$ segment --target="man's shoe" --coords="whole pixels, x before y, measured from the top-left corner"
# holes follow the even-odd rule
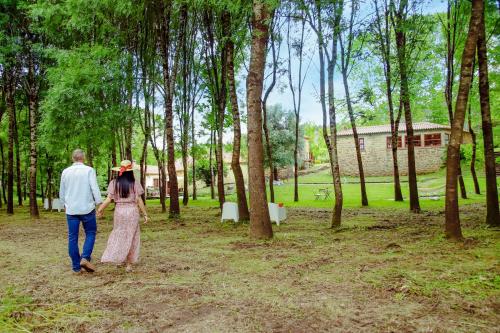
[[[95,272],[95,267],[92,263],[85,259],[82,259],[80,265],[82,268],[88,272]]]
[[[73,275],[81,275],[82,273],[82,271],[80,270],[78,271],[72,271]]]

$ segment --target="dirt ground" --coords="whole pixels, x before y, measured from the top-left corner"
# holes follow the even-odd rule
[[[443,215],[439,210],[415,215],[404,210],[358,209],[345,211],[343,228],[335,230],[329,228],[330,210],[290,209],[286,223],[274,227],[275,237],[272,241],[255,241],[248,238],[248,224],[220,223],[218,208],[185,208],[181,220],[166,220],[157,207],[151,207],[153,221],[142,228],[141,262],[132,273],[126,273],[123,267],[99,265],[96,273],[76,276],[71,273],[66,241],[66,227],[63,213],[44,214],[40,221],[30,221],[25,210],[11,218],[0,212],[0,332],[461,332],[500,332],[500,233],[483,226],[484,206],[465,206],[461,214],[466,240],[462,243],[451,243],[444,239],[442,231]],[[102,254],[112,223],[109,210],[106,218],[98,222],[99,231],[94,252],[94,262]]]

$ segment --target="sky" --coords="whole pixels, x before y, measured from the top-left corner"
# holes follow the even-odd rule
[[[305,78],[302,95],[301,118],[301,123],[310,122],[320,125],[322,122],[322,116],[321,105],[318,98],[319,92],[319,64],[317,51],[316,37],[312,32],[306,33],[305,44],[312,59],[304,59],[303,64],[304,69],[310,61],[307,75]],[[288,78],[285,74],[281,79],[279,85],[281,89],[274,89],[270,95],[268,101],[268,105],[280,104],[286,109],[293,110],[293,102],[292,95],[288,86]],[[424,2],[422,9],[423,13],[430,14],[440,12],[446,12],[447,1],[439,0],[429,0]],[[344,98],[345,94],[341,77],[338,74],[338,70],[336,70],[336,74],[334,78],[335,94],[336,98]],[[288,52],[286,48],[286,38],[282,46],[281,55],[284,59],[288,59]],[[298,66],[298,60],[292,61],[292,71],[297,78]],[[365,4],[360,10],[361,13],[370,11],[369,6]],[[351,89],[355,93],[358,89],[357,82],[352,82]],[[244,101],[246,97],[243,90],[240,99]]]
[[[305,35],[305,49],[307,49],[308,57],[303,60],[303,68],[308,70],[304,80],[300,118],[300,124],[308,122],[318,125],[322,125],[322,114],[321,105],[319,101],[319,63],[317,51],[317,41],[314,32],[308,31]],[[288,75],[284,73],[279,80],[269,97],[267,103],[268,107],[277,104],[281,104],[285,110],[293,110],[293,99],[289,87]],[[246,115],[246,80],[248,64],[248,59],[244,67],[240,69],[237,79],[238,83],[238,96],[241,112]],[[421,9],[424,14],[430,14],[446,11],[447,4],[446,0],[424,0]],[[336,99],[343,99],[345,95],[343,83],[337,68],[334,77],[335,95]],[[281,60],[285,69],[287,68],[288,50],[286,44],[286,27],[285,29],[280,54]],[[233,136],[232,129],[227,129],[224,133],[224,142],[228,143],[232,143]],[[360,9],[360,17],[365,17],[370,14],[370,6],[365,4]],[[351,95],[354,95],[359,89],[359,83],[350,80],[350,87]],[[292,70],[296,78],[298,70],[298,61],[292,54]],[[209,135],[205,131],[201,131],[199,140],[209,142]],[[242,122],[241,126],[243,134],[247,131],[245,122]],[[202,115],[197,115],[196,122],[200,125]],[[265,78],[269,75],[270,68],[266,68]],[[272,58],[266,60],[267,67],[272,62]],[[265,81],[264,92],[267,85],[270,81]],[[367,4],[372,1],[366,0]]]

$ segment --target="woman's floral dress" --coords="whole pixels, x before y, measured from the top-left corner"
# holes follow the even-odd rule
[[[109,237],[106,248],[101,259],[102,263],[136,263],[139,257],[140,241],[139,212],[137,202],[137,198],[141,196],[144,192],[140,183],[136,181],[127,198],[121,198],[117,192],[115,195],[115,180],[112,180],[108,187],[108,197],[112,199],[116,203],[114,214],[114,222],[113,229]]]

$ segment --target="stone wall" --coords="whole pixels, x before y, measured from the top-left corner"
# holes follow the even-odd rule
[[[361,152],[365,176],[373,176],[392,175],[393,171],[392,150],[387,147],[386,137],[390,136],[390,133],[381,133],[377,134],[368,134],[360,135],[359,138],[364,138],[365,144],[365,150]],[[446,130],[415,131],[415,135],[421,134],[422,147],[415,147],[416,168],[418,174],[434,172],[440,169],[443,165],[446,152],[445,139],[445,135],[450,133]],[[340,136],[337,143],[339,162],[341,175],[349,175],[354,176],[359,174],[358,166],[353,136]],[[401,175],[406,175],[408,171],[407,154],[407,150],[404,144],[404,139],[405,133],[402,133],[403,147],[398,149],[398,160],[399,170]],[[424,147],[424,138],[423,134],[430,134],[441,133],[441,146],[429,147]]]

